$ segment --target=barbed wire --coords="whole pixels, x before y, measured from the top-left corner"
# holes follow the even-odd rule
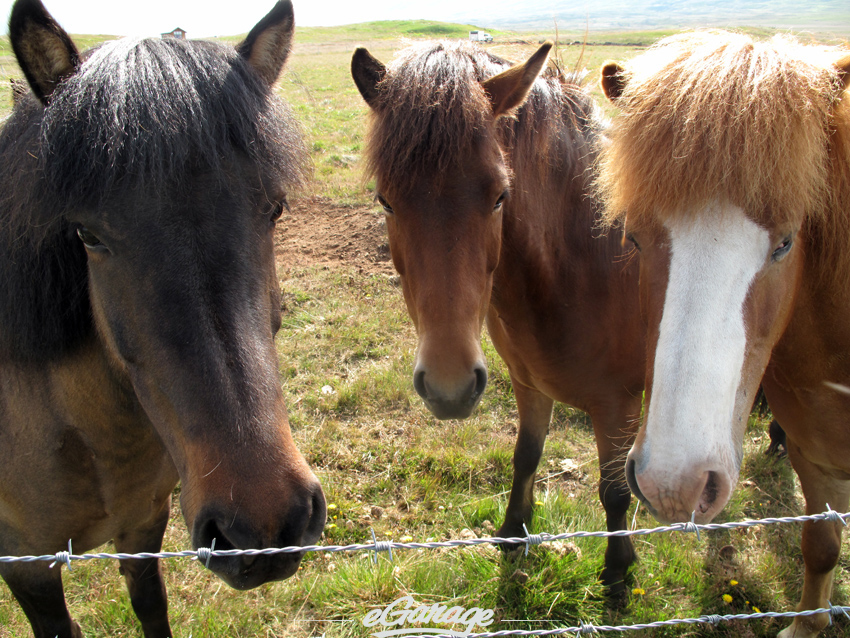
[[[623,632],[666,627],[680,625],[709,624],[716,625],[722,622],[738,620],[747,620],[785,618],[791,618],[829,613],[831,626],[834,618],[842,615],[850,619],[850,606],[835,606],[828,602],[829,607],[797,612],[762,612],[746,614],[706,615],[697,618],[674,619],[629,625],[598,625],[583,622],[579,625],[575,626],[544,630],[507,630],[495,632],[471,633],[463,633],[464,638],[498,638],[504,636],[551,636],[567,634],[583,635],[604,632]],[[420,635],[413,633],[405,633],[402,638],[458,638],[456,634],[434,634]]]
[[[696,524],[692,521],[646,529],[606,531],[579,531],[554,534],[547,533],[531,534],[526,531],[526,537],[491,537],[423,542],[378,541],[373,535],[373,542],[344,545],[324,545],[290,546],[280,548],[215,550],[214,547],[174,552],[142,553],[95,553],[73,554],[70,540],[68,550],[51,554],[23,556],[0,556],[0,563],[29,562],[51,562],[51,566],[65,564],[70,568],[72,561],[103,559],[121,560],[136,559],[149,559],[192,558],[208,566],[210,558],[244,556],[265,556],[292,553],[323,552],[333,553],[367,551],[390,552],[394,549],[435,549],[485,545],[526,545],[526,550],[532,545],[578,538],[597,538],[626,537],[673,532],[696,533],[705,530],[738,529],[762,525],[785,524],[812,521],[822,521],[839,522],[846,526],[846,519],[850,519],[850,512],[841,514],[833,510],[827,504],[828,510],[819,514],[790,517],[772,517],[723,523]]]
[[[379,552],[388,551],[392,560],[392,549],[435,549],[465,547],[485,544],[494,545],[525,545],[525,552],[532,545],[577,538],[597,538],[626,537],[675,532],[699,534],[701,530],[739,529],[762,525],[785,524],[813,521],[827,521],[847,525],[846,519],[850,519],[850,512],[839,514],[827,504],[827,510],[819,514],[790,517],[773,517],[722,523],[696,524],[692,515],[692,521],[651,528],[628,530],[530,534],[525,526],[526,537],[493,537],[424,542],[378,541],[372,529],[372,542],[346,545],[318,545],[242,550],[215,550],[215,538],[210,547],[174,552],[140,553],[97,553],[73,554],[71,540],[66,551],[36,556],[0,556],[0,563],[27,562],[51,562],[50,567],[64,564],[71,570],[72,561],[102,559],[112,560],[190,558],[199,561],[207,568],[212,557],[261,556],[290,553],[325,552],[329,553],[366,551],[375,552],[375,562]],[[709,624],[732,621],[799,617],[827,613],[831,625],[835,617],[842,615],[850,619],[850,606],[835,606],[828,602],[829,607],[795,612],[760,612],[745,614],[705,615],[698,618],[674,619],[629,625],[597,625],[583,622],[577,626],[540,630],[509,630],[479,633],[463,633],[464,638],[498,638],[504,636],[551,636],[567,634],[583,635],[602,632],[622,632],[680,625]],[[404,633],[404,638],[457,638],[457,633],[419,635]]]

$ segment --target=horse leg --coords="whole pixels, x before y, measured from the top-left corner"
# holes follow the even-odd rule
[[[631,501],[631,493],[625,478],[624,463],[625,455],[633,442],[639,423],[640,397],[629,397],[616,405],[607,404],[594,406],[589,412],[593,425],[598,454],[600,470],[599,497],[606,514],[607,532],[627,529],[626,515]],[[625,593],[625,579],[627,570],[637,557],[630,537],[609,537],[605,557],[604,567],[600,577],[612,602],[622,599]]]
[[[9,570],[4,570],[2,575],[27,617],[32,627],[35,638],[84,638],[79,626],[71,617],[66,606],[60,569],[58,565],[50,569],[45,562],[37,563],[18,563]]]
[[[542,453],[553,409],[554,401],[541,393],[517,382],[512,377],[512,382],[519,414],[519,429],[513,458],[514,476],[504,522],[496,533],[497,537],[524,537],[523,523],[530,524],[532,515],[534,478]]]
[[[797,609],[801,611],[826,607],[831,593],[834,573],[840,553],[842,524],[838,522],[817,521],[804,523],[802,534],[802,550],[805,567],[802,597]],[[799,476],[806,503],[806,514],[815,514],[827,510],[827,503],[836,511],[845,512],[850,502],[850,481],[837,479],[823,472],[821,468],[805,459],[796,444],[788,440],[788,455],[795,470]],[[780,633],[778,638],[812,638],[829,623],[828,613],[814,616],[796,617],[792,624]]]
[[[128,559],[120,561],[120,570],[124,577],[134,611],[140,620],[145,638],[168,638],[172,636],[167,613],[167,596],[161,573],[159,559]],[[162,541],[169,517],[170,497],[164,505],[155,522],[151,526],[118,535],[114,540],[116,549],[119,553],[158,553],[161,549]]]

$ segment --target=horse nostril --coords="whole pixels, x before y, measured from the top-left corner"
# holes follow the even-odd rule
[[[195,540],[197,547],[201,547],[208,548],[212,547],[213,540],[215,540],[215,550],[231,550],[236,548],[232,542],[227,537],[221,529],[215,517],[210,517],[208,520],[197,525],[198,533]]]
[[[719,495],[721,486],[720,483],[718,473],[709,470],[707,480],[700,497],[699,506],[700,513],[705,513],[714,505]]]
[[[413,383],[415,390],[420,397],[427,400],[427,390],[425,384],[425,370],[419,370],[414,373]]]
[[[477,400],[484,392],[487,384],[488,377],[486,368],[482,366],[479,366],[474,369],[476,379],[474,391],[472,397],[473,401]]]
[[[633,458],[628,458],[626,463],[625,472],[628,485],[632,492],[641,502],[646,503],[646,500],[639,487],[636,477],[636,464]]]
[[[327,510],[326,501],[321,486],[317,483],[311,496],[311,513],[306,532],[305,539],[301,542],[312,542],[316,540],[320,537],[325,525],[327,517]]]

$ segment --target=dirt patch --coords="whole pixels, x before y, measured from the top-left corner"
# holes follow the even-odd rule
[[[285,213],[278,222],[275,243],[275,252],[280,275],[293,268],[312,266],[338,267],[342,266],[355,267],[363,274],[394,274],[387,241],[384,218],[371,206],[341,206],[322,198],[297,199],[292,205],[291,211]]]

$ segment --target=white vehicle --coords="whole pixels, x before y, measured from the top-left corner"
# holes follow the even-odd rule
[[[492,42],[493,38],[490,34],[485,31],[469,31],[469,38],[471,41],[488,42]]]

